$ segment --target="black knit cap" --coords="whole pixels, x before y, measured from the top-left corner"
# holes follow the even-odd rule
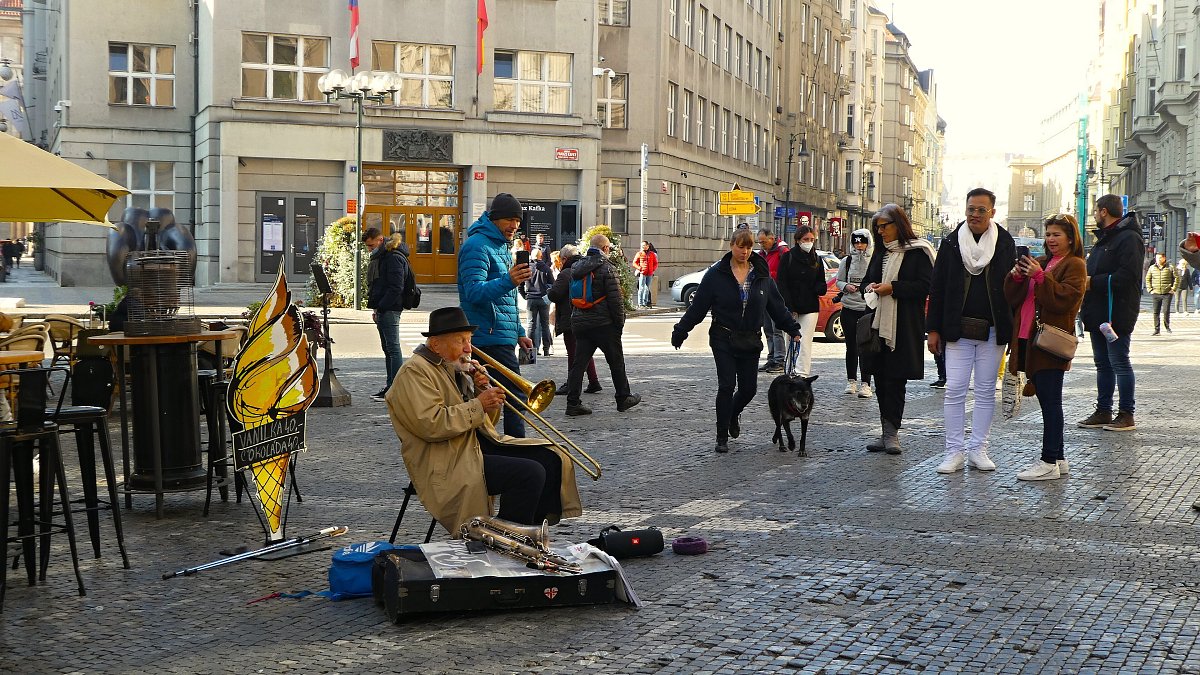
[[[522,218],[523,213],[521,203],[509,193],[500,193],[493,199],[490,210],[488,211],[489,217],[492,221],[508,218]]]

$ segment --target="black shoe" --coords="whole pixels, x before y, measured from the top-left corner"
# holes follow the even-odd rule
[[[737,439],[740,435],[740,431],[739,416],[735,416],[731,420],[729,424],[729,428],[728,432],[730,437]]]
[[[1172,330],[1169,326],[1165,326],[1165,329],[1168,334],[1172,334]]]
[[[769,368],[771,368],[773,364],[772,362],[765,362],[758,370],[761,372],[767,372]]]
[[[622,399],[617,402],[617,406],[618,412],[623,412],[637,405],[641,402],[642,398],[640,394],[632,394]]]
[[[946,380],[940,379],[929,385],[930,387],[940,389],[946,389]]]
[[[555,394],[558,395],[567,395],[569,390],[569,385],[563,384],[556,389]]]
[[[765,372],[770,373],[781,373],[785,371],[785,364],[777,363],[775,364],[771,364],[765,368]]]
[[[729,448],[727,442],[723,440],[718,440],[715,449],[717,453],[729,453]]]
[[[583,391],[586,393],[592,394],[602,391],[602,386],[598,383],[591,384]]]
[[[592,410],[580,404],[568,404],[564,413],[568,416],[579,416],[592,414]]]
[[[1157,329],[1153,331],[1152,336],[1156,336],[1160,335],[1160,330]]]
[[[385,398],[387,389],[385,388],[376,393],[371,395],[372,400],[379,402],[383,402],[387,399]]]

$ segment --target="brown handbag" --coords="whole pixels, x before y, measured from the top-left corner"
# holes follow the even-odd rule
[[[1034,346],[1045,352],[1064,360],[1073,360],[1078,346],[1078,340],[1074,334],[1051,325],[1039,322],[1033,341]]]

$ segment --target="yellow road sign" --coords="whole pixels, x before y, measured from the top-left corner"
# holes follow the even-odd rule
[[[754,192],[742,190],[734,190],[730,191],[723,191],[719,192],[719,200],[721,204],[744,203],[753,203],[755,196]]]
[[[756,204],[752,203],[723,203],[719,204],[719,215],[723,216],[742,215],[754,215],[758,213],[761,208]]]

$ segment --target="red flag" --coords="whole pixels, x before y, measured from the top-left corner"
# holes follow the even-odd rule
[[[350,21],[350,32],[349,36],[350,48],[350,63],[352,71],[359,66],[360,60],[359,41],[358,37],[359,21],[359,5],[358,0],[349,0],[349,9],[351,14]]]
[[[485,0],[477,0],[477,74],[481,74],[483,69],[484,61],[484,34],[489,24],[488,19]]]

